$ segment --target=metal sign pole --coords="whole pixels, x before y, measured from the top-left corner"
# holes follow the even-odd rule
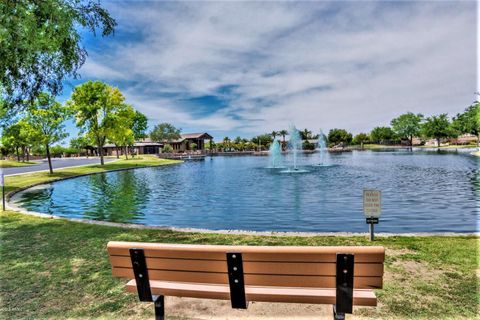
[[[0,181],[2,188],[2,210],[5,211],[5,190],[4,175],[2,172],[0,175]]]
[[[370,223],[370,240],[373,241],[374,241],[374,224],[372,223]]]

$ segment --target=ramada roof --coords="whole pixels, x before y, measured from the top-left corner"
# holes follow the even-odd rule
[[[212,139],[214,138],[207,133],[205,132],[203,133],[197,133],[181,134],[181,137],[184,139]]]

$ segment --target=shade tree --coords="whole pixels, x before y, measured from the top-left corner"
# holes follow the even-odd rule
[[[332,145],[344,144],[348,144],[352,142],[352,134],[348,132],[344,129],[334,128],[329,131],[328,136],[328,142]]]
[[[447,138],[453,137],[457,135],[457,132],[453,129],[449,120],[447,114],[441,114],[437,116],[433,116],[426,118],[426,119],[422,126],[422,132],[425,137],[435,139],[437,142],[437,146],[440,147],[441,140]]]
[[[413,146],[413,138],[420,135],[421,131],[421,125],[423,118],[423,114],[416,114],[409,112],[398,116],[400,117],[394,118],[391,122],[392,130],[398,137],[408,139],[410,146]]]
[[[361,145],[362,149],[364,144],[369,142],[370,141],[370,137],[368,134],[364,133],[360,133],[356,135],[355,135],[353,139],[353,143]]]
[[[116,147],[116,153],[118,159],[119,157],[119,148],[124,148],[125,159],[128,159],[128,147],[134,144],[135,138],[133,127],[135,116],[135,111],[132,106],[126,104],[122,104],[118,109],[112,116],[112,120],[113,124],[112,127],[108,133],[108,140],[113,143]]]
[[[103,148],[109,136],[116,127],[118,118],[117,113],[122,111],[125,106],[125,98],[118,88],[112,87],[105,83],[98,81],[89,81],[76,87],[73,92],[70,99],[67,104],[75,116],[77,126],[80,130],[82,134],[89,136],[98,150],[101,165],[104,165],[104,159]]]
[[[372,142],[383,144],[393,141],[397,139],[397,137],[395,133],[392,129],[391,127],[374,127],[370,133],[370,138]]]
[[[135,141],[145,138],[147,129],[148,127],[148,119],[145,114],[142,113],[136,110],[135,109],[135,113],[133,117],[132,129]]]
[[[59,142],[68,136],[65,130],[65,122],[71,114],[69,109],[56,101],[54,97],[45,93],[41,93],[38,98],[30,105],[26,119],[32,131],[31,134],[35,136],[37,143],[45,147],[50,173],[53,173],[53,169],[51,159],[50,147],[55,143]]]
[[[79,70],[86,60],[87,52],[81,44],[82,36],[89,32],[95,35],[99,30],[102,36],[107,36],[113,34],[116,23],[107,10],[94,0],[17,0],[13,1],[0,1],[0,83],[4,91],[0,93],[7,103],[2,112],[12,111],[16,105],[26,107],[25,101],[31,102],[45,91],[55,96],[61,92],[63,80],[67,77],[77,78]]]
[[[153,129],[149,134],[152,141],[159,142],[167,142],[179,139],[181,138],[181,129],[177,128],[173,125],[169,123],[161,123],[156,125],[155,125]]]
[[[456,130],[460,134],[471,134],[477,136],[477,146],[480,142],[480,102],[477,101],[465,109],[465,111],[456,115],[453,119],[452,124],[452,128]]]

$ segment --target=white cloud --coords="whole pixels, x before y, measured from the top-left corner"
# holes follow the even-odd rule
[[[476,73],[475,3],[420,2],[416,3],[342,2],[338,3],[322,2],[201,2],[146,2],[108,2],[107,6],[118,19],[119,27],[117,34],[135,34],[135,39],[114,41],[107,52],[93,52],[83,71],[84,77],[104,78],[118,84],[132,102],[154,120],[172,122],[188,131],[193,128],[250,135],[287,127],[292,121],[299,127],[308,127],[314,130],[341,127],[357,132],[366,131],[377,125],[387,125],[391,118],[406,111],[421,112],[427,115],[444,112],[455,114],[471,103],[476,86]],[[200,116],[193,116],[195,105],[188,111],[182,98],[205,96],[214,95],[228,99],[228,106]],[[232,86],[232,92],[219,93],[218,88]]]

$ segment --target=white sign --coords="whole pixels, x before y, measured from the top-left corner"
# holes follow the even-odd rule
[[[371,217],[377,218],[380,217],[381,211],[381,191],[379,190],[364,190],[363,193],[363,200],[364,214],[366,218]]]

